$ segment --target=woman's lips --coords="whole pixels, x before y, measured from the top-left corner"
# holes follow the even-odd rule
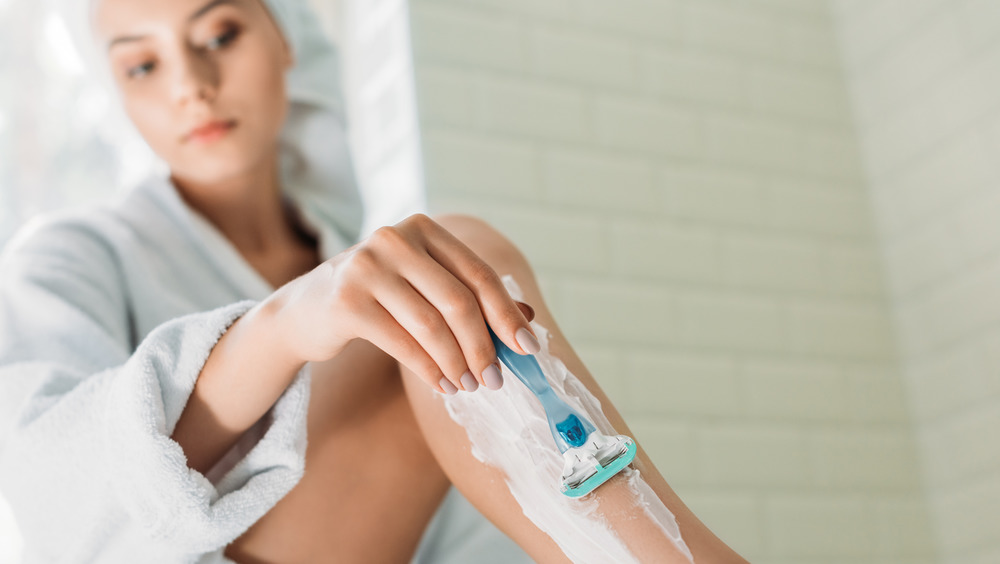
[[[190,141],[198,143],[209,143],[218,139],[224,136],[236,125],[235,121],[229,121],[219,120],[206,123],[190,131],[185,138],[186,141]]]

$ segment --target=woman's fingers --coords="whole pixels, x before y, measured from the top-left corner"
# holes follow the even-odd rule
[[[387,275],[374,282],[372,290],[373,295],[387,312],[408,332],[435,362],[449,382],[457,389],[465,389],[461,380],[468,368],[465,356],[456,339],[454,329],[445,318],[440,310],[432,304],[405,279],[397,275]]]
[[[432,258],[455,276],[471,291],[478,301],[483,317],[500,339],[512,349],[521,354],[533,354],[539,352],[540,347],[528,323],[528,319],[510,296],[497,273],[481,258],[449,232],[432,220],[427,228],[430,232],[426,242],[427,249]]]
[[[478,300],[469,288],[431,257],[427,254],[423,260],[412,263],[403,269],[403,274],[416,291],[441,313],[451,330],[460,347],[471,376],[476,382],[463,382],[463,389],[469,389],[466,383],[473,384],[473,389],[481,383],[492,389],[497,389],[502,381],[495,373],[496,352],[488,332]]]
[[[375,303],[361,319],[358,330],[359,337],[369,341],[400,362],[420,377],[432,388],[441,393],[454,394],[457,390],[449,379],[445,377],[438,364],[427,352],[424,348],[381,304]]]
[[[406,332],[409,341],[403,347],[419,346],[423,354],[409,360],[418,364],[430,359],[438,370],[433,373],[426,367],[413,370],[423,375],[432,387],[450,392],[456,389],[474,390],[481,384],[497,390],[503,383],[488,325],[507,346],[521,354],[536,353],[540,348],[528,322],[535,315],[530,306],[513,300],[495,271],[456,237],[426,216],[416,215],[396,226],[380,228],[374,232],[367,243],[371,249],[367,275],[357,278],[365,281],[362,292],[370,295],[393,321],[392,330]]]
[[[522,313],[529,322],[533,320],[535,313],[532,307],[526,303],[514,300],[516,304]]]

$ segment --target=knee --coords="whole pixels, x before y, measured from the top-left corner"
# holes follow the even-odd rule
[[[474,243],[479,242],[486,244],[501,241],[512,247],[513,246],[497,229],[481,218],[472,215],[456,213],[434,215],[433,220],[464,242],[469,241]]]
[[[434,216],[434,220],[451,233],[501,274],[511,270],[526,274],[531,274],[530,265],[521,250],[498,230],[484,220],[474,216],[462,214],[443,214]]]

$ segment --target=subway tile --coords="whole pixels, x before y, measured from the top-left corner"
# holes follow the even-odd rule
[[[587,26],[617,33],[630,38],[638,38],[669,42],[675,44],[679,43],[681,31],[680,23],[681,3],[677,0],[621,0],[611,3],[601,0],[579,0],[577,7],[579,18]]]
[[[886,556],[919,558],[935,553],[934,536],[931,527],[925,499],[907,495],[880,495],[872,501],[874,508],[877,553]]]
[[[626,364],[629,375],[631,398],[629,403],[639,412],[666,417],[686,416],[733,417],[741,416],[744,412],[744,402],[733,362],[718,355],[693,355],[688,353],[647,352],[629,354]]]
[[[706,116],[706,157],[711,164],[722,167],[740,166],[772,171],[794,171],[799,168],[798,159],[801,147],[799,140],[801,131],[794,126],[764,117],[749,117],[744,114],[714,113]]]
[[[613,259],[616,270],[626,276],[669,281],[703,282],[716,285],[719,278],[718,246],[715,235],[710,231],[699,228],[683,228],[666,225],[661,222],[640,222],[632,220],[617,222],[611,227]]]
[[[525,70],[527,65],[527,42],[521,27],[516,20],[481,11],[426,3],[415,3],[410,9],[414,57],[418,63],[441,63],[512,71]]]
[[[931,512],[938,540],[937,548],[944,555],[978,551],[994,545],[1000,536],[1000,519],[996,519],[997,509],[1000,505],[1000,473],[994,472],[988,476],[953,487],[933,490],[929,492]]]
[[[577,339],[609,344],[646,344],[656,346],[669,345],[677,340],[677,322],[673,296],[662,287],[655,285],[642,285],[609,280],[570,279],[563,286],[564,299],[568,306],[560,323],[570,339]]]
[[[804,240],[792,240],[785,236],[765,236],[742,234],[734,234],[725,238],[722,243],[722,258],[727,282],[736,288],[752,290],[797,291],[818,294],[825,293],[827,285],[819,247],[816,243]]]
[[[745,65],[729,57],[679,50],[649,49],[643,52],[641,59],[642,82],[645,89],[656,95],[700,105],[728,108],[746,108],[748,104],[748,80]]]
[[[685,504],[721,539],[731,548],[745,558],[749,558],[753,561],[760,561],[752,555],[766,554],[764,538],[764,525],[761,518],[762,511],[759,496],[745,492],[721,491],[695,491],[684,496]]]
[[[730,172],[709,167],[664,166],[656,177],[656,189],[661,201],[661,207],[668,216],[701,222],[708,222],[726,226],[730,225],[760,227],[768,224],[765,212],[766,199],[760,182],[751,174]]]
[[[629,427],[635,434],[636,441],[646,452],[663,477],[670,483],[679,487],[697,483],[698,477],[695,454],[695,446],[691,431],[688,426],[666,423],[660,420],[638,417],[628,422]]]
[[[734,425],[703,427],[695,431],[698,451],[699,469],[702,481],[705,485],[726,486],[750,486],[761,488],[778,486],[786,488],[806,486],[809,482],[808,464],[805,440],[801,432],[785,427],[741,424]]]
[[[632,156],[620,156],[593,150],[554,150],[545,155],[543,162],[543,178],[546,200],[554,205],[580,208],[603,212],[611,210],[648,214],[657,212],[657,195],[652,187],[653,177],[652,167],[646,160]]]
[[[493,137],[456,131],[426,131],[423,139],[427,170],[427,182],[434,193],[459,195],[468,193],[494,200],[505,201],[511,199],[533,201],[539,199],[538,158],[529,144],[497,139]]]
[[[920,439],[924,451],[930,455],[925,458],[925,470],[930,488],[941,489],[962,485],[985,476],[996,475],[1000,472],[1000,440],[989,440],[1000,438],[1000,397],[992,401],[980,402],[962,412],[937,421],[930,425],[920,425]]]
[[[639,154],[650,154],[663,157],[690,158],[701,156],[703,152],[703,130],[699,118],[684,110],[650,102],[609,97],[600,97],[595,106],[595,122],[597,141],[607,148]]]
[[[818,484],[839,489],[910,492],[919,490],[921,484],[916,449],[910,428],[901,426],[881,430],[877,427],[861,428],[846,428],[842,430],[820,432],[810,437],[809,441],[812,472]]]
[[[861,497],[835,493],[825,494],[775,496],[765,502],[765,511],[769,546],[773,555],[800,558],[812,557],[863,556],[873,551],[877,541],[872,516]]]
[[[533,30],[531,38],[532,59],[534,72],[547,80],[567,81],[595,88],[630,91],[634,90],[638,74],[638,57],[630,41],[602,36],[589,31],[581,31],[570,28],[557,28],[550,26],[539,26]]]
[[[416,73],[419,118],[423,127],[448,126],[470,126],[473,120],[474,98],[474,84],[467,74],[456,70],[443,67],[426,66]]]
[[[768,351],[787,350],[787,338],[779,309],[775,301],[765,298],[728,293],[686,292],[676,296],[679,337],[684,344],[691,347],[741,351]]]
[[[896,364],[895,358],[885,362],[859,363],[847,363],[843,369],[845,375],[848,393],[847,408],[855,421],[866,423],[892,423],[909,424],[911,420],[909,414],[907,402],[907,391],[903,383],[903,376]]]
[[[789,343],[792,350],[800,353],[834,355],[844,358],[888,359],[892,357],[892,331],[887,311],[876,302],[856,302],[844,300],[832,300],[824,302],[801,300],[791,300],[787,307]]]
[[[685,44],[691,48],[742,54],[760,57],[780,57],[781,52],[780,33],[780,21],[774,15],[739,5],[712,1],[700,1],[687,4],[683,19]]]
[[[605,222],[600,217],[561,213],[551,210],[524,208],[497,205],[484,212],[483,216],[489,219],[525,253],[531,263],[536,266],[580,273],[604,273],[608,271],[611,255]]]
[[[815,361],[811,362],[801,361],[797,362],[777,359],[745,361],[740,369],[742,383],[746,391],[746,408],[751,415],[760,420],[781,419],[792,421],[844,421],[847,415],[848,396],[846,382],[841,372],[836,366]]]
[[[775,180],[768,183],[766,188],[768,217],[772,226],[781,229],[821,235],[837,236],[854,240],[871,238],[871,221],[870,208],[864,194],[859,191],[841,190],[833,190],[811,186],[806,182],[796,182],[789,180]]]
[[[502,77],[483,77],[479,82],[476,113],[477,125],[491,132],[516,135],[547,140],[572,142],[581,139],[587,131],[587,119],[583,94],[577,90],[526,79]]]

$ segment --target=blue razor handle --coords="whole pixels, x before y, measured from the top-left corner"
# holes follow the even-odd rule
[[[488,327],[498,357],[528,388],[541,402],[547,418],[551,433],[560,452],[564,453],[572,447],[581,447],[592,432],[596,431],[596,427],[584,416],[572,408],[556,395],[546,378],[537,361],[533,355],[520,355],[511,349]]]

